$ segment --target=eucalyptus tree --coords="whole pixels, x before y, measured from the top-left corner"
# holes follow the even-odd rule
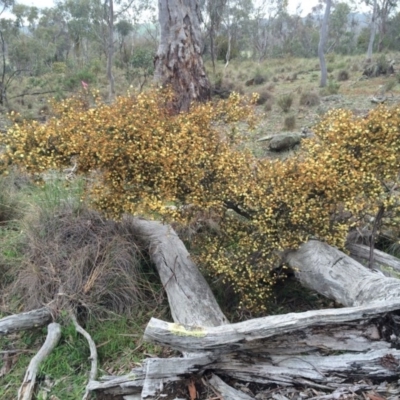
[[[174,104],[174,109],[179,112],[188,110],[192,101],[207,101],[210,97],[210,83],[208,79],[202,58],[202,35],[200,26],[202,19],[198,0],[158,0],[161,37],[157,53],[155,57],[155,81],[162,85],[170,85],[176,93],[176,100]]]
[[[369,60],[372,58],[372,55],[375,38],[377,32],[379,35],[379,39],[377,49],[379,53],[383,50],[385,41],[387,38],[387,33],[388,23],[391,15],[396,9],[399,3],[399,0],[364,0],[364,3],[368,6],[372,7],[372,14],[370,26],[370,34],[366,58]]]
[[[321,73],[320,87],[325,87],[327,84],[327,68],[324,53],[327,40],[328,32],[328,28],[330,13],[332,2],[332,0],[325,0],[325,9],[323,19],[321,24],[320,33],[320,38],[318,46],[318,55],[320,63]]]

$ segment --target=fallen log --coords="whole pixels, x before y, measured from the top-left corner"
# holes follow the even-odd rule
[[[286,261],[293,269],[298,280],[305,286],[313,290],[346,306],[354,306],[368,304],[377,301],[387,301],[388,305],[392,300],[400,299],[400,280],[395,278],[390,278],[376,272],[368,269],[339,250],[317,240],[312,240],[302,245],[297,251],[291,252],[286,256]]]
[[[133,218],[132,222],[139,239],[148,250],[151,259],[155,264],[164,288],[167,294],[173,320],[178,323],[202,326],[215,326],[227,324],[228,320],[222,312],[208,284],[192,260],[188,251],[171,226],[163,224],[157,221],[150,221],[138,218]]]
[[[400,328],[400,320],[394,313],[400,309],[400,280],[386,277],[369,270],[345,254],[324,243],[313,240],[301,246],[299,250],[288,253],[286,260],[303,284],[349,307],[264,317],[235,324],[226,324],[218,307],[218,318],[224,320],[224,325],[216,324],[216,318],[212,317],[211,322],[203,317],[203,323],[198,323],[200,316],[189,318],[186,310],[181,314],[179,308],[181,304],[167,291],[178,290],[182,301],[188,293],[194,293],[188,300],[194,302],[201,291],[189,292],[196,284],[190,279],[186,282],[187,273],[173,273],[170,266],[176,259],[181,269],[189,256],[185,248],[184,257],[165,255],[166,248],[180,252],[183,245],[176,246],[180,239],[171,234],[170,228],[160,224],[146,221],[145,227],[154,233],[147,235],[153,259],[163,280],[165,289],[172,300],[174,323],[151,318],[143,338],[181,351],[185,358],[149,359],[144,361],[142,367],[123,377],[103,377],[89,384],[90,390],[114,394],[141,394],[142,399],[154,398],[163,386],[193,374],[213,373],[248,382],[285,385],[303,385],[332,391],[341,388],[354,386],[348,379],[394,379],[398,377],[400,361]],[[199,296],[198,301],[200,311],[206,306]],[[231,387],[219,389],[229,394]],[[180,322],[181,315],[183,320],[192,319],[191,323]],[[174,247],[167,243],[173,237]],[[195,304],[190,304],[192,310],[196,312]],[[172,279],[175,287],[168,285]],[[192,262],[190,267],[198,270]]]
[[[46,308],[42,308],[40,309],[34,310],[27,312],[16,314],[0,319],[0,336],[5,335],[24,330],[26,330],[46,325],[52,318],[50,310]]]
[[[374,249],[374,267],[376,267],[380,270],[386,275],[387,274],[398,277],[400,273],[400,259],[379,250]],[[349,243],[345,246],[350,252],[351,257],[361,262],[368,262],[370,249],[369,246],[353,243]],[[390,270],[395,270],[393,275]]]

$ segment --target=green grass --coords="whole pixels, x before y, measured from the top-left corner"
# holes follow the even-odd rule
[[[150,316],[138,311],[136,319],[129,319],[122,317],[104,321],[94,320],[89,321],[85,329],[90,333],[98,348],[99,366],[99,375],[112,373],[119,374],[127,373],[148,355],[157,355],[162,351],[161,347],[142,341],[143,332]],[[90,371],[89,348],[87,343],[83,336],[77,333],[72,323],[68,323],[68,318],[64,317],[59,321],[62,325],[62,334],[59,344],[41,365],[37,379],[39,383],[38,394],[38,399],[44,398],[43,393],[47,394],[48,399],[52,394],[61,400],[75,400],[82,397],[87,381],[88,372]],[[0,348],[4,350],[16,348],[20,350],[31,350],[33,353],[21,353],[17,355],[16,362],[8,373],[0,379],[0,399],[5,400],[14,400],[18,391],[31,358],[45,340],[47,330],[46,327],[32,331],[26,331],[12,337],[0,337]],[[0,371],[4,364],[4,359],[0,358]]]

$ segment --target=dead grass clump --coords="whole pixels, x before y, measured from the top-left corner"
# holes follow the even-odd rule
[[[346,81],[348,80],[350,76],[348,71],[346,70],[341,70],[338,72],[337,79],[339,81]]]
[[[144,276],[142,255],[136,244],[137,239],[130,221],[115,222],[103,219],[98,213],[83,207],[77,212],[66,203],[52,215],[42,208],[34,208],[25,222],[25,238],[23,246],[24,259],[17,272],[9,295],[19,298],[25,311],[48,305],[57,310],[72,308],[80,312],[89,313],[97,317],[109,315],[113,313],[131,315],[140,307],[155,307],[156,301],[150,285]]]
[[[244,89],[242,85],[243,84],[238,84],[231,80],[227,78],[222,78],[217,80],[212,89],[212,95],[217,96],[222,99],[227,99],[230,95],[233,91],[240,94],[244,94]]]
[[[320,98],[318,94],[314,92],[303,92],[300,97],[299,104],[302,106],[306,106],[311,107],[320,104]]]
[[[8,176],[0,176],[0,226],[3,226],[21,217],[23,213],[22,210],[22,206],[19,193],[18,192],[19,186],[21,185],[24,178],[23,176],[15,172],[11,171]]]
[[[296,120],[295,115],[290,115],[292,116],[287,116],[284,120],[284,130],[293,130],[295,128],[296,124]]]
[[[271,102],[273,98],[273,96],[269,90],[265,88],[258,90],[257,92],[259,96],[257,102],[258,105],[262,105],[268,102],[269,101]]]

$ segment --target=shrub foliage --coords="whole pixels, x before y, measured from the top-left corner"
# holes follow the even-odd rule
[[[181,222],[193,232],[199,261],[213,275],[230,283],[241,297],[243,307],[262,312],[276,278],[273,271],[283,251],[296,248],[309,238],[317,238],[342,248],[349,228],[358,224],[365,213],[376,213],[379,207],[394,210],[398,205],[393,191],[400,165],[400,109],[377,108],[365,118],[356,118],[348,111],[340,110],[329,112],[315,129],[316,138],[305,140],[302,151],[286,161],[258,160],[249,153],[239,150],[238,122],[255,123],[250,102],[233,93],[227,101],[193,105],[189,113],[173,114],[169,107],[171,93],[154,90],[134,96],[121,97],[112,105],[99,104],[91,108],[83,98],[73,98],[54,105],[55,116],[44,125],[29,121],[13,125],[4,141],[8,148],[2,156],[4,168],[11,164],[20,164],[33,173],[40,173],[52,168],[63,168],[76,161],[77,172],[90,176],[88,191],[94,205],[109,216],[119,217],[124,213],[137,214]]]

